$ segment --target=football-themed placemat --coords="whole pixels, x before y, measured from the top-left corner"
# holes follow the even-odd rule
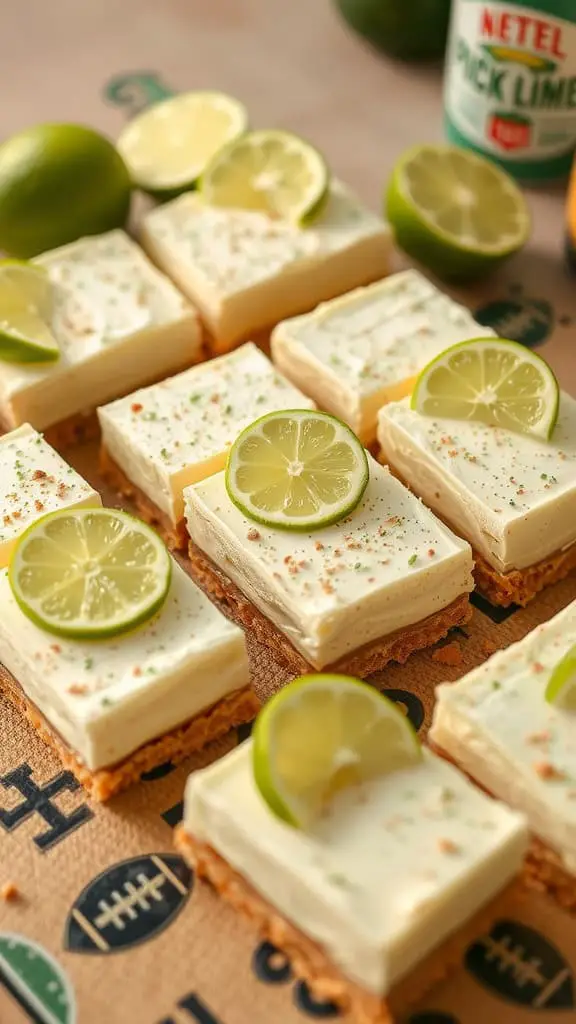
[[[168,763],[143,776],[139,784],[106,805],[95,805],[8,704],[0,700],[0,889],[6,896],[0,900],[0,1024],[307,1024],[322,1020],[352,1024],[331,1004],[316,1001],[284,957],[199,883],[173,847],[172,833],[181,816],[183,788],[188,772],[231,748],[250,731],[232,734],[197,758],[176,767]],[[345,32],[328,1],[207,0],[128,0],[81,6],[72,0],[23,0],[3,11],[0,62],[9,90],[0,119],[2,135],[43,120],[79,120],[116,135],[128,117],[174,91],[203,87],[221,88],[239,96],[249,107],[255,126],[286,126],[309,138],[323,150],[336,172],[377,209],[388,173],[401,150],[411,143],[441,137],[441,75],[436,69],[408,69],[382,60]],[[576,1016],[576,923],[545,900],[529,894],[469,946],[458,972],[432,993],[404,1024],[554,1024]],[[452,293],[471,307],[481,323],[544,353],[569,391],[576,394],[576,280],[563,267],[563,192],[560,188],[529,195],[535,226],[530,246],[495,277],[474,291]],[[473,619],[440,645],[378,675],[373,681],[401,706],[423,736],[429,723],[435,684],[456,679],[495,651],[516,640],[576,598],[576,579],[554,586],[525,609],[497,609],[475,596]],[[263,698],[289,678],[268,653],[251,643],[252,680]],[[112,505],[118,502],[99,480],[95,448],[87,446],[66,454]]]

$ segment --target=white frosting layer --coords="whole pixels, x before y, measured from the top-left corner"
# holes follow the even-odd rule
[[[186,787],[184,825],[191,834],[210,845],[283,915],[324,948],[333,962],[352,980],[378,995],[385,995],[396,982],[494,896],[518,873],[527,842],[524,819],[479,791],[452,766],[426,751],[420,764],[339,794],[330,812],[307,833],[289,827],[271,814],[253,783],[250,740],[207,769],[192,773]]]
[[[195,311],[168,279],[153,267],[139,247],[120,230],[100,236],[83,239],[38,257],[36,262],[45,268],[53,285],[54,301],[52,328],[60,349],[60,358],[53,363],[31,365],[0,363],[0,411],[7,424],[16,426],[27,420],[40,430],[77,413],[92,409],[99,403],[194,361],[200,353],[201,335]]]
[[[94,770],[117,763],[145,743],[182,724],[229,693],[249,684],[249,671],[243,632],[223,617],[175,562],[171,586],[166,602],[158,614],[136,631],[107,640],[85,641],[58,638],[36,627],[19,609],[11,593],[5,569],[0,574],[0,662],[14,675],[25,693],[73,751],[78,754],[89,769]]]
[[[7,566],[16,541],[23,531],[41,516],[60,509],[101,505],[100,495],[29,425],[25,425],[0,438],[0,567]]]
[[[415,377],[428,362],[450,345],[471,338],[493,334],[492,330],[480,326],[466,309],[446,296],[415,270],[407,270],[321,305],[311,313],[280,323],[273,332],[271,342],[273,359],[280,369],[321,407],[345,420],[366,444],[375,441],[377,412],[386,402],[401,398],[410,393]]]
[[[472,589],[472,560],[470,546],[457,538],[385,469],[370,458],[370,480],[363,499],[352,514],[338,524],[306,534],[264,527],[246,519],[227,496],[223,472],[184,490],[188,530],[193,541],[293,643],[312,665],[320,668],[371,641],[425,619]]]
[[[386,406],[379,412],[378,437],[384,457],[427,504],[459,531],[494,568],[501,572],[525,568],[572,544],[576,539],[576,400],[562,393],[558,422],[550,442],[472,422],[425,417],[410,409],[408,400]]]
[[[546,701],[544,694],[553,668],[576,642],[576,605],[575,601],[552,619],[538,627],[523,640],[498,653],[458,682],[440,686],[431,735],[434,742],[448,753],[475,779],[490,791],[526,813],[531,829],[559,853],[568,869],[576,875],[576,714]]]
[[[128,396],[98,410],[104,446],[130,479],[176,523],[184,516],[183,488],[224,468],[227,450],[242,429],[267,412],[293,408],[311,408],[314,404],[279,374],[266,357],[254,344],[248,343],[235,352],[194,367],[174,377]]]
[[[342,184],[334,182],[325,209],[309,227],[302,228],[255,211],[213,207],[205,204],[198,193],[188,193],[149,212],[144,219],[141,236],[143,245],[156,261],[199,306],[221,348],[285,317],[310,309],[320,301],[385,275],[389,269],[390,231],[380,218],[363,207]]]

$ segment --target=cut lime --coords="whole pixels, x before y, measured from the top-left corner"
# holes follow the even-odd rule
[[[150,527],[122,511],[98,508],[55,512],[40,519],[23,533],[13,553],[9,568],[9,581],[14,596],[24,614],[42,628],[56,635],[89,639],[105,638],[133,628],[152,616],[163,604],[169,589],[171,574],[171,560],[164,544]]]
[[[530,232],[530,218],[526,202],[519,188],[507,174],[488,160],[471,152],[444,145],[421,145],[411,149],[401,157],[395,166],[387,189],[386,212],[399,246],[407,253],[442,278],[457,281],[471,280],[486,273],[525,244]]]
[[[58,359],[59,348],[49,326],[52,313],[52,286],[45,270],[24,261],[4,260],[0,262],[0,360],[21,363],[51,361]]]
[[[567,653],[564,657],[555,667],[550,677],[545,693],[545,698],[547,702],[560,706],[567,710],[576,711],[576,644]]]
[[[291,530],[311,530],[337,522],[351,512],[359,503],[368,483],[369,471],[365,449],[349,427],[329,414],[307,410],[289,410],[266,414],[243,431],[230,450],[226,470],[226,487],[231,500],[248,517],[268,526]]]
[[[411,400],[412,408],[425,415],[442,418],[477,421],[512,431],[529,434],[544,439],[550,438],[557,420],[559,404],[559,387],[553,371],[543,359],[522,345],[512,341],[490,337],[466,341],[450,347],[429,363],[421,372],[416,381]]]
[[[252,735],[253,768],[256,785],[271,810],[283,820],[296,827],[306,827],[318,817],[334,795],[345,787],[361,783],[417,763],[421,757],[420,743],[408,719],[395,704],[372,687],[355,679],[342,675],[322,674],[303,676],[287,685],[268,702],[258,715]]]
[[[159,197],[171,197],[194,187],[198,179],[217,152],[248,129],[248,116],[245,108],[238,100],[219,92],[198,91],[180,94],[153,105],[131,121],[121,134],[117,144],[131,175],[134,184],[143,190]]]
[[[247,133],[217,154],[201,179],[200,187],[205,200],[213,205],[261,211],[274,218],[280,218],[301,225],[309,223],[321,210],[327,197],[329,188],[329,175],[326,163],[320,153],[309,144],[295,135],[282,131],[261,130]]]

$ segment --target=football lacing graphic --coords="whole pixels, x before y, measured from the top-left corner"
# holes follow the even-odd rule
[[[527,950],[520,944],[513,945],[511,937],[507,935],[500,939],[496,939],[488,935],[479,940],[486,949],[486,958],[488,962],[497,961],[501,974],[510,970],[516,982],[520,988],[530,983],[540,988],[547,984],[547,979],[540,970],[541,960],[537,958],[525,959]]]
[[[102,912],[94,920],[94,925],[99,929],[104,929],[111,926],[120,931],[124,930],[126,926],[124,918],[135,920],[139,915],[139,910],[146,912],[151,909],[152,902],[162,902],[165,894],[161,891],[167,880],[163,874],[159,873],[151,878],[141,872],[136,876],[139,886],[129,880],[122,887],[124,893],[114,889],[109,898],[113,903],[101,899],[98,904]]]
[[[521,310],[512,312],[499,317],[492,325],[493,329],[502,337],[522,337],[523,334],[533,328],[538,328],[547,324],[547,316],[535,306],[531,304],[527,304]]]

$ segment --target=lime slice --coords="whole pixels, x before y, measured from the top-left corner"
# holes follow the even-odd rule
[[[326,163],[319,152],[299,137],[283,131],[260,130],[247,133],[217,154],[201,179],[200,188],[207,202],[213,205],[259,211],[301,225],[309,223],[322,209],[329,191],[329,175]]]
[[[121,134],[117,145],[136,186],[159,197],[170,197],[193,188],[209,162],[221,148],[245,132],[248,126],[248,116],[245,108],[238,100],[219,92],[198,91],[180,94],[153,105],[131,121]]]
[[[358,439],[348,426],[329,414],[306,410],[289,410],[267,414],[245,429],[239,436],[229,452],[226,470],[226,487],[231,500],[248,517],[268,526],[291,530],[310,530],[336,522],[351,512],[359,503],[368,483],[369,473],[366,452]]]
[[[547,702],[560,706],[567,710],[576,711],[576,645],[571,648],[560,662],[554,668],[545,691],[545,698]]]
[[[254,778],[259,791],[274,814],[295,827],[306,827],[318,817],[334,795],[345,787],[363,782],[415,764],[421,759],[421,747],[413,727],[398,706],[369,685],[343,675],[322,674],[303,676],[287,685],[268,702],[258,715],[252,735]]]
[[[4,260],[0,262],[0,360],[19,363],[53,361],[59,357],[59,348],[48,325],[52,312],[52,286],[45,270],[24,261]]]
[[[386,195],[386,212],[399,246],[441,278],[457,281],[471,280],[486,273],[525,244],[530,232],[530,217],[524,197],[512,179],[490,161],[469,151],[443,145],[422,145],[410,149],[395,165]]]
[[[421,413],[432,417],[472,420],[545,439],[550,438],[557,420],[559,405],[559,387],[553,371],[542,358],[520,344],[509,340],[490,337],[466,341],[450,347],[429,363],[418,376],[411,398],[411,407]]]
[[[150,527],[122,511],[100,508],[54,512],[40,519],[23,533],[13,553],[9,568],[9,582],[15,598],[24,614],[42,628],[57,635],[88,639],[97,639],[112,636],[133,628],[151,617],[163,604],[169,588],[171,576],[171,559],[163,543]]]

